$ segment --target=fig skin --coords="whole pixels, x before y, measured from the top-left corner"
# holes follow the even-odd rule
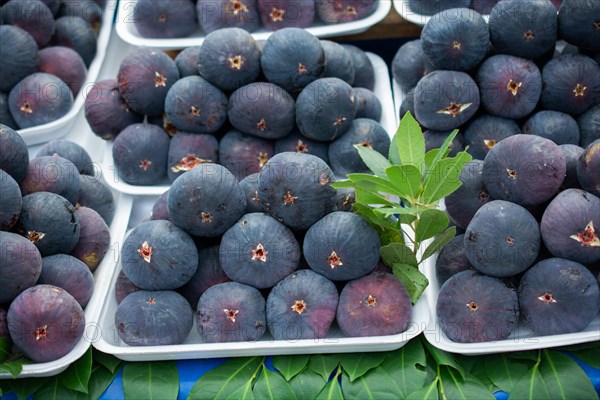
[[[517,134],[504,139],[496,144],[488,153],[484,160],[482,176],[484,184],[491,196],[495,199],[510,201],[523,206],[531,206],[541,204],[551,199],[558,191],[566,175],[566,160],[560,147],[550,140],[535,135]]]
[[[580,157],[577,166],[577,177],[580,184],[583,189],[597,196],[600,196],[600,175],[598,172],[600,169],[600,139],[597,139],[586,147],[584,152]]]
[[[145,38],[159,38],[163,39],[182,38],[189,36],[195,31],[197,25],[195,4],[190,0],[140,0],[135,3],[133,11],[133,18],[136,28],[141,36]]]
[[[268,328],[275,340],[285,340],[292,341],[302,339],[317,339],[325,337],[334,320],[339,297],[335,284],[323,276],[307,269],[297,271],[280,281],[269,293],[266,304]]]
[[[5,92],[10,92],[12,88],[24,78],[36,72],[39,64],[39,50],[34,38],[26,31],[18,27],[10,25],[0,25],[0,34],[3,44],[0,48],[0,91]]]
[[[88,266],[79,260],[71,256],[63,254],[59,254],[42,258],[42,270],[37,284],[47,284],[59,287],[67,291],[79,303],[82,308],[85,308],[94,292],[94,278]]]
[[[589,270],[579,263],[560,258],[549,258],[536,264],[527,271],[520,281],[518,292],[520,307],[524,321],[537,335],[541,336],[563,334],[583,331],[587,327],[597,314],[600,308],[600,290],[596,279]]]
[[[85,97],[84,107],[85,117],[93,132],[98,136],[105,140],[114,140],[118,134],[128,126],[134,124],[143,122],[144,116],[136,112],[129,107],[120,93],[117,79],[105,79],[94,83]]]
[[[0,231],[0,259],[2,267],[0,270],[0,286],[2,289],[0,292],[0,304],[9,303],[19,294],[28,288],[34,286],[39,278],[42,268],[42,257],[35,245],[25,238],[15,233]]]
[[[336,321],[346,336],[357,337],[393,335],[403,332],[408,328],[412,315],[412,304],[408,293],[404,287],[394,275],[383,272],[375,272],[361,278],[348,282],[340,293],[339,302],[336,314]]]
[[[452,341],[460,343],[475,343],[488,342],[506,339],[516,327],[519,319],[519,302],[516,291],[497,278],[491,277],[472,270],[467,270],[456,274],[451,277],[441,286],[436,306],[438,321],[444,334]]]
[[[156,291],[141,290],[130,294],[120,303],[115,314],[115,324],[120,339],[129,346],[155,346],[181,344],[188,336],[193,326],[193,311],[185,298],[176,292],[168,290]]]
[[[9,331],[14,344],[28,357],[36,363],[42,363],[57,360],[73,350],[83,335],[85,324],[85,314],[78,302],[65,290],[52,285],[36,285],[22,292],[10,305],[7,316]]]
[[[24,129],[48,123],[56,120],[64,116],[70,111],[74,101],[73,95],[70,88],[59,78],[51,74],[40,72],[36,72],[19,81],[10,91],[9,96],[9,107],[12,115],[19,128]]]
[[[99,214],[91,208],[81,206],[76,208],[75,213],[80,223],[80,237],[78,242],[72,250],[70,254],[81,261],[93,272],[103,260],[110,247],[111,241],[109,228]]]
[[[236,282],[226,282],[208,288],[201,296],[197,304],[196,321],[196,326],[203,342],[207,343],[230,342],[241,342],[258,340],[266,333],[267,325],[265,307],[265,299],[259,290],[251,286]]]
[[[552,255],[585,264],[591,264],[600,260],[600,247],[599,230],[600,222],[600,198],[588,192],[578,189],[567,189],[558,194],[546,207],[541,220],[540,226],[542,238],[546,246]]]
[[[5,231],[10,231],[17,221],[21,211],[22,201],[22,195],[18,183],[7,173],[4,170],[0,169],[0,197],[2,201],[0,204],[0,230]]]

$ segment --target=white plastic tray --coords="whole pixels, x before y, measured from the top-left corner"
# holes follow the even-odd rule
[[[102,22],[97,41],[97,52],[88,69],[87,77],[69,112],[57,120],[41,125],[19,130],[18,131],[28,146],[46,142],[66,136],[74,124],[76,117],[84,104],[86,93],[90,88],[92,83],[96,81],[104,60],[112,29],[113,21],[117,5],[117,0],[108,0],[103,13]]]
[[[430,315],[429,322],[424,332],[425,338],[434,346],[445,351],[467,355],[477,355],[510,352],[571,345],[580,343],[600,341],[600,315],[597,315],[590,325],[582,332],[558,335],[540,336],[535,336],[531,330],[525,327],[521,321],[508,338],[504,340],[480,343],[460,343],[450,340],[442,331],[437,319],[436,306],[440,286],[435,273],[435,266],[436,254],[425,263],[424,271],[430,283],[425,293],[425,297]]]
[[[98,321],[103,303],[108,294],[110,281],[114,273],[115,264],[120,248],[120,239],[125,233],[133,199],[129,196],[116,194],[115,198],[116,208],[114,218],[110,227],[111,243],[109,250],[94,272],[94,292],[85,309],[85,319],[86,323],[83,335],[73,350],[59,359],[49,362],[24,365],[21,373],[17,378],[43,377],[56,375],[65,370],[71,364],[83,356],[91,344],[100,334],[98,327]],[[13,378],[10,374],[0,372],[0,379]]]
[[[408,4],[408,0],[393,0],[393,4],[396,11],[402,18],[412,23],[420,26],[424,26],[428,22],[431,17],[426,15],[419,14],[411,10]],[[483,17],[487,23],[489,19],[489,14],[484,14]]]
[[[191,37],[171,39],[149,39],[141,37],[138,32],[133,21],[133,11],[137,0],[120,0],[117,16],[116,29],[119,36],[126,42],[136,46],[142,46],[163,49],[182,49],[186,47],[197,46],[201,44],[204,38],[203,33],[198,29]],[[391,0],[378,0],[378,5],[374,13],[360,20],[332,25],[317,24],[305,29],[309,32],[318,37],[328,37],[342,35],[348,35],[360,33],[366,30],[386,17],[392,7]],[[265,40],[273,33],[262,28],[252,33],[253,37],[257,40]]]
[[[361,337],[345,337],[337,328],[331,329],[326,338],[294,341],[274,340],[267,332],[261,340],[253,342],[221,343],[202,343],[195,324],[183,344],[163,346],[128,346],[121,341],[115,328],[114,319],[117,306],[114,288],[121,265],[118,263],[113,275],[109,290],[99,320],[98,331],[102,334],[92,345],[100,351],[111,354],[126,361],[144,361],[248,356],[257,355],[273,355],[385,351],[400,348],[411,339],[419,335],[428,323],[428,314],[425,297],[421,298],[413,308],[413,315],[408,329],[401,334],[385,336]],[[157,197],[139,197],[135,199],[129,227],[133,227],[149,218],[152,206]]]
[[[376,77],[374,91],[381,102],[382,106],[382,115],[380,123],[392,137],[397,128],[396,112],[390,107],[393,103],[392,90],[391,90],[388,67],[383,59],[374,53],[366,52],[373,65]],[[122,193],[137,195],[153,195],[157,196],[168,190],[170,183],[166,177],[163,182],[158,182],[157,186],[138,186],[128,184],[118,177],[118,172],[113,162],[112,152],[113,142],[107,141],[105,145],[102,167],[103,174],[108,184],[115,190]],[[119,62],[131,51],[131,47],[121,42],[121,45],[113,47],[111,42],[111,53],[108,55],[111,60],[111,68],[115,69],[115,75],[116,77]]]

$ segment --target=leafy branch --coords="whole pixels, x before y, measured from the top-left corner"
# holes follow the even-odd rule
[[[354,211],[368,220],[378,231],[382,240],[381,255],[383,262],[392,268],[394,274],[405,286],[413,302],[416,303],[428,284],[428,279],[418,270],[424,261],[448,243],[455,234],[455,227],[448,227],[449,220],[445,212],[439,209],[439,201],[459,188],[461,184],[459,177],[461,170],[472,158],[465,150],[450,158],[450,145],[459,131],[453,131],[440,147],[426,152],[424,139],[419,125],[408,111],[400,123],[398,129],[391,142],[389,153],[387,157],[368,147],[358,145],[354,146],[372,174],[357,173],[348,175],[348,179],[332,184],[337,188],[354,188],[355,195]]]

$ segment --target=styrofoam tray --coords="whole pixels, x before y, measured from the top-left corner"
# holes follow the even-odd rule
[[[111,242],[112,244],[104,258],[94,272],[94,292],[85,309],[85,329],[82,337],[73,349],[66,355],[54,361],[43,363],[35,363],[24,365],[18,378],[43,377],[56,375],[68,368],[69,365],[77,360],[85,354],[92,342],[96,340],[100,333],[98,322],[102,306],[109,291],[109,284],[112,277],[120,245],[119,241],[125,233],[133,199],[125,195],[115,195],[115,202],[116,208],[114,217],[110,227]],[[10,374],[0,372],[0,379],[13,378]]]
[[[413,315],[408,329],[401,334],[385,336],[361,337],[344,337],[337,327],[333,326],[326,338],[294,341],[274,340],[267,332],[262,339],[254,342],[202,343],[195,324],[183,344],[163,346],[128,346],[119,339],[114,322],[117,305],[114,289],[121,266],[119,262],[114,272],[106,300],[99,319],[98,331],[102,334],[92,345],[100,351],[111,354],[126,361],[143,361],[247,356],[256,355],[272,355],[359,352],[371,352],[397,349],[421,333],[427,324],[429,317],[426,304],[426,300],[423,296],[413,308]],[[151,208],[157,197],[153,196],[136,197],[128,227],[132,228],[150,217]]]
[[[430,20],[432,16],[430,16],[419,14],[410,9],[409,5],[407,0],[393,0],[393,4],[394,8],[399,15],[404,19],[416,25],[423,26]],[[485,14],[482,16],[487,23],[489,19],[489,15]]]
[[[374,53],[366,52],[374,68],[376,77],[374,91],[381,102],[382,106],[382,116],[380,122],[391,137],[396,132],[397,126],[396,114],[390,107],[393,103],[392,90],[391,90],[388,67],[383,59]],[[141,186],[131,185],[125,182],[119,177],[117,168],[115,167],[112,155],[113,142],[107,140],[104,150],[104,156],[102,166],[102,170],[107,182],[113,189],[122,193],[138,195],[159,195],[168,190],[170,183],[166,177],[162,182],[157,182],[156,186]],[[109,54],[110,59],[114,60],[111,64],[117,68],[119,63],[132,48],[122,44],[122,46],[115,47],[115,51]]]
[[[186,47],[197,46],[201,44],[204,39],[204,35],[199,28],[191,37],[171,39],[151,39],[141,37],[138,32],[133,21],[133,11],[137,0],[120,0],[117,15],[116,30],[119,36],[126,42],[136,46],[140,46],[151,47],[161,49],[182,49]],[[332,25],[317,24],[305,29],[309,32],[318,37],[326,37],[355,34],[363,32],[380,21],[384,19],[391,9],[391,0],[378,0],[378,5],[374,13],[360,20]],[[266,40],[273,32],[262,28],[252,33],[252,36],[257,40]]]
[[[430,315],[429,322],[424,332],[426,339],[434,346],[445,351],[467,355],[477,355],[510,352],[571,345],[580,343],[600,341],[600,315],[597,315],[590,325],[582,332],[557,335],[537,336],[520,321],[515,329],[508,338],[504,340],[480,343],[460,343],[450,340],[442,331],[437,319],[436,306],[440,286],[435,273],[436,254],[426,261],[424,271],[430,282],[425,296]]]
[[[77,116],[84,104],[86,93],[97,79],[104,60],[108,44],[111,36],[113,21],[117,5],[117,0],[109,0],[106,5],[103,14],[101,26],[97,40],[97,52],[88,69],[86,79],[69,112],[57,120],[41,125],[19,130],[18,131],[28,146],[46,142],[63,137],[68,134],[74,123]]]

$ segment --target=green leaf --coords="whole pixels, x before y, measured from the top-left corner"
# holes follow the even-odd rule
[[[509,394],[521,377],[524,376],[529,368],[524,362],[511,359],[505,354],[499,354],[497,355],[490,355],[485,358],[484,366],[487,377],[493,382],[495,386]]]
[[[297,375],[289,381],[291,387],[299,400],[315,400],[326,384],[326,381],[317,373],[310,370],[305,370],[305,371]]]
[[[390,194],[398,196],[402,195],[394,185],[387,180],[387,179],[369,174],[361,173],[353,173],[348,175],[348,179],[355,183],[355,190],[360,189],[367,190],[374,193],[381,192]]]
[[[385,217],[380,214],[376,213],[373,209],[366,205],[358,203],[352,204],[353,210],[356,214],[360,215],[366,219],[371,223],[385,229],[397,230],[396,223],[389,217]]]
[[[383,208],[378,208],[374,209],[375,212],[380,213],[386,215],[401,214],[407,214],[416,215],[423,211],[422,210],[418,208],[408,207],[385,207]]]
[[[290,385],[283,377],[283,376],[264,367],[255,383],[253,390],[254,397],[258,399],[269,399],[273,400],[280,399],[286,399],[295,400],[296,397]]]
[[[12,347],[11,343],[9,339],[5,337],[0,337],[0,363],[4,362],[8,357],[11,353],[11,347]]]
[[[397,138],[396,142],[398,149],[399,157],[403,165],[412,165],[422,172],[424,168],[425,143],[421,129],[418,123],[408,111],[407,113],[401,120],[397,131],[395,135]]]
[[[311,356],[307,355],[296,355],[292,356],[274,356],[272,359],[273,365],[284,377],[288,381],[303,370],[304,370]]]
[[[347,188],[354,188],[354,183],[351,181],[347,179],[346,180],[342,180],[334,182],[331,183],[330,186],[336,189]]]
[[[319,400],[344,400],[338,379],[338,377],[341,371],[339,369],[334,377],[328,382],[319,394],[316,399]]]
[[[600,369],[600,347],[594,347],[596,348],[591,348],[587,350],[573,351],[572,354],[580,360],[589,365],[596,368]]]
[[[425,368],[426,362],[426,355],[420,340],[411,340],[400,349],[389,354],[378,369],[383,371],[393,378],[403,394],[411,393],[424,386],[427,378],[427,372]]]
[[[48,382],[34,393],[34,400],[40,399],[41,400],[71,400],[86,399],[87,395],[80,392],[74,391],[64,386],[60,381],[58,377],[54,377]]]
[[[447,228],[449,221],[448,215],[444,211],[437,209],[428,209],[421,213],[416,226],[415,239],[418,243],[435,236]]]
[[[2,381],[1,380],[2,384],[6,384],[6,386],[3,385],[6,393],[12,392],[16,395],[18,400],[24,400],[30,395],[35,392],[40,388],[44,386],[49,380],[49,378],[24,378],[22,379],[6,380]]]
[[[229,400],[254,400],[253,385],[253,380],[251,379],[241,386],[225,399]]]
[[[354,146],[357,150],[361,158],[368,168],[376,175],[382,177],[386,176],[385,172],[387,168],[391,166],[391,165],[387,158],[372,148],[363,146],[359,144],[355,144]]]
[[[486,357],[468,357],[464,356],[466,357],[462,357],[458,360],[459,364],[465,368],[465,371],[481,382],[486,388],[486,389],[492,393],[496,392],[499,388],[490,380],[486,372],[485,363]],[[469,358],[476,360],[470,371],[467,371],[463,360]]]
[[[367,205],[375,205],[394,206],[394,204],[381,194],[361,188],[355,188],[355,203]]]
[[[308,368],[312,371],[317,373],[322,376],[325,381],[328,381],[330,377],[334,370],[338,367],[339,363],[339,355],[321,355],[317,354],[311,356],[308,364]]]
[[[599,342],[590,342],[586,343],[583,343],[565,346],[563,346],[555,348],[557,350],[563,350],[573,352],[584,350],[596,349],[600,349],[600,344],[597,343]]]
[[[93,360],[101,365],[107,369],[112,373],[116,372],[122,364],[122,360],[119,359],[112,355],[104,353],[94,348],[93,353]]]
[[[468,400],[473,399],[484,400],[486,399],[495,400],[495,396],[478,380],[469,374],[465,374],[463,378],[456,369],[446,366],[442,366],[440,370],[441,374],[441,386],[443,389],[441,399],[459,399]]]
[[[438,251],[442,249],[447,243],[449,243],[456,234],[456,228],[457,227],[453,226],[448,228],[444,231],[435,237],[431,243],[424,249],[423,255],[419,262],[420,263],[430,257]]]
[[[397,243],[404,244],[404,238],[402,235],[402,233],[396,230],[388,229],[383,229],[379,231],[380,240],[382,246],[386,246],[393,243]]]
[[[409,247],[402,243],[391,243],[381,247],[380,250],[380,255],[382,259],[386,265],[390,266],[394,264],[404,264],[411,265],[416,267],[418,265],[417,260],[415,255]]]
[[[412,165],[394,165],[384,170],[391,184],[397,188],[404,198],[412,199],[416,198],[420,190],[421,176],[419,169]]]
[[[532,400],[541,400],[550,399],[550,394],[546,385],[536,363],[517,383],[510,394],[510,400],[519,400],[523,399]]]
[[[397,141],[397,135],[394,135],[391,140],[391,143],[389,148],[388,157],[389,161],[394,165],[400,165],[401,163],[400,154],[399,156]]]
[[[434,204],[441,199],[452,193],[462,185],[462,183],[459,178],[460,173],[465,164],[472,160],[471,155],[465,152],[460,152],[455,157],[443,159],[433,165],[426,175],[424,183],[423,193],[421,197],[422,202],[426,204]]]
[[[468,356],[456,354],[454,357],[457,363],[462,367],[465,372],[473,373],[475,368],[483,369],[485,357],[478,357]]]
[[[590,380],[575,360],[565,354],[555,351],[543,349],[542,352],[542,361],[539,369],[543,379],[552,397],[562,399],[598,399],[598,396],[593,385]]]
[[[242,358],[233,358],[215,368],[206,372],[201,378],[197,380],[188,396],[188,400],[201,399],[223,399],[231,397],[231,395],[248,381],[255,378],[263,364],[263,357],[246,357]]]
[[[406,396],[406,400],[438,400],[439,396],[438,387],[438,381],[434,380],[426,386],[413,392]]]
[[[414,266],[406,264],[393,264],[391,267],[395,276],[397,277],[406,289],[413,304],[417,302],[429,283],[428,278],[424,275]]]
[[[12,377],[15,378],[21,373],[23,366],[31,363],[31,360],[24,356],[18,356],[20,357],[7,361],[3,362],[0,366],[0,372],[5,372],[11,374]]]
[[[89,400],[95,400],[99,398],[106,390],[110,385],[119,371],[111,372],[105,368],[100,366],[96,366],[96,367],[92,369],[92,373],[88,385],[88,396],[87,396]]]
[[[154,399],[166,400],[171,399],[177,399],[179,388],[179,380],[177,366],[174,361],[165,361],[161,362],[140,362],[126,363],[123,369],[123,386],[125,398],[129,400],[138,399],[145,399],[149,400]]]
[[[434,160],[438,159],[439,148],[435,148],[428,151],[425,155],[425,164],[428,170],[429,169],[430,169],[434,161]],[[450,150],[447,150],[443,156],[444,157],[446,157],[450,152]]]
[[[450,145],[458,133],[458,129],[455,129],[448,135],[442,144],[438,149],[438,151],[436,155],[431,162],[432,166],[439,162],[442,158],[450,152]]]
[[[463,368],[457,362],[452,353],[449,353],[437,348],[430,344],[427,340],[422,340],[428,352],[432,357],[438,366],[446,366],[451,368],[459,372],[461,380],[465,380],[465,372]]]
[[[73,363],[62,373],[59,376],[61,383],[67,388],[84,393],[88,393],[88,385],[90,378],[92,366],[92,350],[91,346],[81,358]]]
[[[531,361],[531,365],[533,365],[533,363],[537,363],[539,360],[539,355],[540,351],[538,350],[527,350],[525,351],[511,352],[507,354],[508,357],[512,359],[518,360]]]
[[[347,353],[340,356],[340,363],[344,371],[347,373],[352,383],[356,379],[372,369],[377,367],[383,362],[386,353]]]
[[[342,393],[345,399],[378,400],[395,400],[403,397],[401,390],[398,386],[385,371],[376,368],[361,376],[352,381],[346,373],[342,374],[342,386],[341,384]]]

